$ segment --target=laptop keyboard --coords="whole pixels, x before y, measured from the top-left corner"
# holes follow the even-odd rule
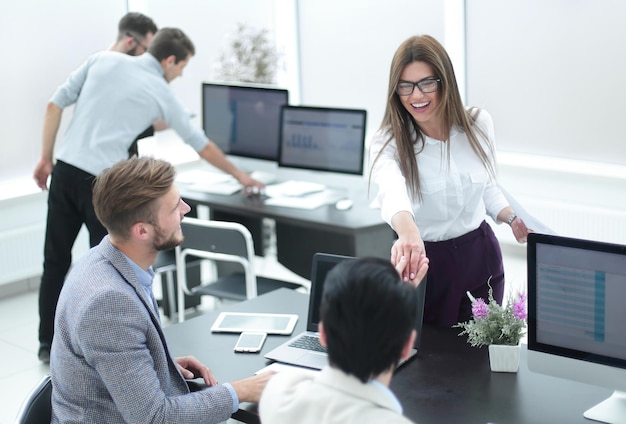
[[[315,337],[307,335],[304,335],[293,342],[288,346],[292,347],[314,351],[322,352],[326,352],[326,348],[321,345],[318,337]]]

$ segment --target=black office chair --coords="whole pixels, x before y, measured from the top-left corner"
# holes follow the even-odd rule
[[[52,384],[50,375],[46,375],[33,389],[28,396],[23,402],[16,417],[15,424],[31,424],[50,423],[52,414],[51,407]]]
[[[252,236],[246,227],[238,223],[190,218],[185,218],[181,224],[185,238],[182,244],[176,248],[176,271],[178,283],[178,304],[179,322],[184,321],[184,315],[183,294],[192,295],[208,295],[221,299],[241,301],[281,288],[297,289],[303,287],[301,284],[259,276],[254,271],[254,252]],[[188,274],[188,267],[190,259],[197,262],[198,258],[212,260],[216,265],[216,278],[210,282],[189,281]]]

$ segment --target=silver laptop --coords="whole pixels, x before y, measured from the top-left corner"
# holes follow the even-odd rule
[[[326,275],[335,265],[345,260],[356,259],[352,257],[322,253],[316,253],[313,257],[311,279],[311,287],[309,300],[307,326],[307,330],[297,335],[266,354],[264,358],[279,362],[315,369],[320,369],[328,364],[326,349],[319,342],[318,326],[320,319],[320,306]],[[418,299],[417,336],[414,348],[409,358],[413,357],[417,352],[421,338],[424,300],[426,280],[418,288]]]

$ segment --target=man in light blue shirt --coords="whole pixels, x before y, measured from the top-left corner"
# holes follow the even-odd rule
[[[98,244],[106,232],[95,215],[91,199],[91,185],[95,176],[118,161],[128,157],[128,149],[139,134],[158,120],[162,120],[171,128],[204,159],[221,170],[232,175],[244,186],[264,186],[229,161],[220,149],[206,137],[202,130],[191,123],[189,113],[175,97],[168,84],[180,75],[195,51],[193,43],[180,29],[165,28],[158,31],[145,54],[136,57],[113,51],[105,51],[92,55],[57,89],[47,107],[44,120],[41,158],[34,171],[34,177],[41,190],[47,190],[47,178],[52,174],[48,199],[48,211],[43,272],[40,291],[40,350],[50,346],[53,336],[54,309],[66,275],[71,263],[71,248],[83,223],[89,229],[91,246]],[[53,165],[53,152],[63,110],[70,105],[75,105],[73,116],[63,140],[56,149],[56,164]]]

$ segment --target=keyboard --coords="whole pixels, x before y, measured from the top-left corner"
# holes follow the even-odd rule
[[[308,335],[303,335],[288,345],[291,347],[320,352],[325,352],[327,351],[325,347],[321,345],[319,341],[319,337],[316,337]]]

